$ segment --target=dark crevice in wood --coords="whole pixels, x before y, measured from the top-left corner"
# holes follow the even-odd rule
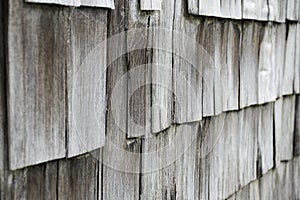
[[[143,152],[143,148],[142,148],[145,142],[142,138],[140,141],[139,154],[140,154],[139,156],[140,160],[139,171],[139,184],[138,186],[139,194],[138,196],[139,200],[142,200],[142,190],[143,192],[142,184],[143,172],[142,174],[143,169],[142,171],[143,167],[142,163],[143,159],[142,161],[143,157],[142,159]]]
[[[3,75],[3,79],[1,80],[3,85],[3,90],[2,90],[4,97],[3,96],[4,105],[0,105],[3,106],[4,120],[2,126],[3,124],[3,140],[4,144],[3,149],[4,150],[3,161],[4,170],[8,170],[9,168],[9,149],[8,142],[9,144],[8,133],[8,99],[8,89],[9,85],[8,78],[8,47],[8,9],[9,5],[8,4],[8,0],[2,0],[1,3],[1,12],[1,22],[0,22],[3,29],[1,35],[2,33],[2,41],[0,41],[0,43],[2,46],[3,53],[2,51],[3,60],[1,64],[0,62],[0,66],[3,65],[1,68],[1,72]],[[5,178],[7,178],[6,175]],[[6,179],[5,182],[7,181]]]
[[[275,118],[275,103],[273,103],[273,168],[277,167],[276,166],[276,150],[277,152],[276,145],[276,133]]]
[[[257,176],[255,177],[259,178],[263,175],[262,168],[262,157],[260,148],[258,148],[257,151],[256,167],[256,169]]]
[[[65,105],[65,153],[67,158],[68,156],[68,151],[69,135],[68,112],[69,108],[68,91],[68,70],[65,70]],[[71,16],[73,11],[74,10],[68,9],[68,29],[69,35],[68,37],[70,42],[69,46],[71,50],[72,44],[72,37],[71,32],[72,34],[71,28],[72,30],[71,23]]]

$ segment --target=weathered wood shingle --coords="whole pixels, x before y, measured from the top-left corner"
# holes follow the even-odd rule
[[[65,108],[66,71],[67,59],[66,60],[68,44],[64,41],[68,41],[68,10],[63,8],[55,7],[50,8],[38,5],[32,6],[27,6],[21,1],[10,1],[9,13],[8,36],[8,63],[7,67],[8,75],[8,118],[9,154],[10,168],[14,169],[47,161],[49,160],[61,158],[65,156],[65,119],[66,115]]]

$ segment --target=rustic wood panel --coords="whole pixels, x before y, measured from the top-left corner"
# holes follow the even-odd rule
[[[141,6],[141,10],[161,10],[162,4],[162,0],[141,0],[140,2]]]
[[[294,96],[289,96],[282,98],[281,98],[277,101],[276,101],[274,110],[275,116],[275,134],[276,154],[276,165],[281,161],[289,160],[293,158],[293,147],[294,131],[295,109],[295,96],[293,95]]]
[[[114,9],[114,0],[26,0],[26,2],[33,3],[41,3],[52,4],[56,4],[68,6],[77,6],[75,7],[82,6],[99,7],[109,8]]]
[[[71,59],[68,65],[68,120],[68,157],[79,155],[104,146],[105,140],[105,127],[106,97],[106,43],[102,42],[107,38],[107,11],[88,8],[76,9],[71,10],[70,40],[71,46]]]
[[[64,8],[35,5],[26,5],[21,1],[9,1],[10,5],[9,9],[8,40],[8,64],[7,68],[8,72],[8,110],[9,152],[10,168],[14,169],[47,161],[53,159],[61,158],[65,156],[65,81],[67,58],[66,60],[68,43],[64,42],[68,40],[68,10]]]

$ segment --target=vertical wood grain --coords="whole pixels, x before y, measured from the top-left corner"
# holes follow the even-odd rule
[[[96,10],[89,8],[78,9],[76,8],[71,10],[70,39],[70,45],[71,59],[68,66],[67,80],[68,86],[67,90],[68,96],[68,157],[79,155],[104,146],[105,140],[105,127],[106,97],[106,45],[105,41],[107,36],[107,10]]]
[[[22,1],[10,1],[9,13],[8,36],[8,64],[7,68],[8,74],[8,119],[9,151],[10,169],[14,169],[47,161],[49,160],[61,158],[65,156],[65,92],[65,77],[67,61],[67,55],[68,25],[67,21],[68,17],[68,13],[67,9],[55,7],[50,8],[38,5],[33,6],[24,4]]]

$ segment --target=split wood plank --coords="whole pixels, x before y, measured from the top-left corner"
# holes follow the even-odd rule
[[[275,60],[276,74],[276,78],[275,87],[277,91],[276,94],[277,97],[281,97],[282,96],[283,80],[283,71],[285,67],[285,62],[286,40],[286,36],[287,28],[286,24],[281,24],[276,26],[275,41],[275,46],[274,44],[275,52]]]
[[[141,6],[141,10],[161,10],[162,4],[162,0],[141,0],[140,2]]]
[[[258,104],[258,91],[257,93],[258,85],[258,76],[259,56],[257,52],[260,50],[261,33],[263,30],[263,24],[256,22],[250,22],[246,21],[248,22],[244,22],[243,27],[242,51],[240,70],[240,109],[248,106]]]
[[[183,1],[179,1],[175,6],[174,17],[173,47],[173,76],[174,98],[174,123],[179,123],[179,124],[188,122],[199,121],[202,119],[202,66],[212,64],[210,56],[198,42],[199,32],[203,30],[198,27],[201,22],[200,20],[196,20],[192,17],[188,18],[184,18],[185,6],[181,4]]]
[[[258,103],[261,104],[268,102],[272,102],[276,100],[277,96],[276,89],[277,88],[273,86],[276,81],[276,77],[275,48],[275,36],[276,28],[274,24],[272,23],[268,23],[263,29],[260,35],[259,53],[258,72]]]
[[[218,31],[215,33],[219,36],[216,41],[215,74],[215,104],[216,114],[226,111],[233,110],[237,110],[238,106],[239,78],[239,73],[241,49],[241,38],[242,40],[241,31],[242,33],[241,23],[238,23],[227,20],[222,21],[218,21],[216,27]]]
[[[276,155],[276,165],[277,165],[281,162],[279,161],[284,161],[289,160],[293,158],[293,147],[294,131],[295,109],[296,104],[295,103],[295,97],[293,94],[292,96],[288,96],[281,98],[275,102],[275,106],[274,110],[275,116],[275,133]]]
[[[98,7],[109,8],[114,9],[114,0],[26,0],[26,2],[33,3],[38,3],[55,4],[69,6],[77,6],[75,7],[83,6]]]
[[[215,114],[215,109],[214,105],[215,101],[214,84],[215,80],[214,75],[216,67],[214,62],[215,60],[215,41],[217,36],[218,35],[214,34],[215,28],[215,19],[206,19],[204,20],[203,20],[199,27],[198,35],[197,38],[200,45],[203,46],[204,50],[206,51],[213,61],[213,65],[211,65],[211,63],[204,62],[202,68],[202,101],[203,105],[202,107],[203,117],[210,116],[214,116]]]
[[[296,47],[297,41],[296,43],[297,35],[297,24],[291,23],[286,26],[288,26],[287,31],[286,45],[285,58],[285,64],[282,73],[283,73],[282,82],[282,95],[288,95],[293,94],[294,90],[294,85],[295,67],[295,63],[296,57],[300,57],[296,55]]]
[[[76,8],[71,10],[71,32],[70,44],[71,52],[71,60],[68,66],[68,116],[68,157],[71,157],[88,152],[101,147],[105,145],[105,124],[106,102],[106,47],[107,27],[107,10],[96,10],[89,8]]]
[[[173,74],[172,70],[173,66],[173,50],[172,50],[174,43],[172,30],[173,30],[174,17],[175,13],[174,8],[174,4],[177,2],[162,0],[161,5],[162,9],[159,13],[159,15],[155,14],[150,17],[150,28],[155,27],[159,28],[153,32],[149,31],[148,40],[150,44],[148,48],[152,47],[151,46],[151,42],[154,47],[159,47],[162,49],[153,49],[152,56],[151,60],[147,61],[150,63],[151,61],[151,94],[149,95],[151,100],[151,133],[157,133],[167,128],[171,125],[173,121],[172,116],[174,112],[174,98],[176,98],[176,93],[173,87]]]
[[[65,148],[65,101],[66,79],[67,54],[68,45],[66,41],[68,40],[68,9],[56,7],[50,8],[38,5],[32,6],[24,5],[22,0],[10,1],[8,32],[8,64],[7,68],[8,72],[8,114],[9,158],[10,169],[14,169],[21,168],[54,159],[62,158],[66,155]]]
[[[274,129],[273,131],[274,123],[273,117],[274,115],[274,107],[273,103],[269,103],[265,105],[260,107],[259,106],[258,115],[259,115],[258,120],[258,129],[257,133],[258,147],[257,171],[257,175],[260,176],[267,173],[268,171],[272,169],[275,164],[274,162],[273,164],[274,156],[274,152],[275,150],[273,146],[274,140],[273,135]]]

